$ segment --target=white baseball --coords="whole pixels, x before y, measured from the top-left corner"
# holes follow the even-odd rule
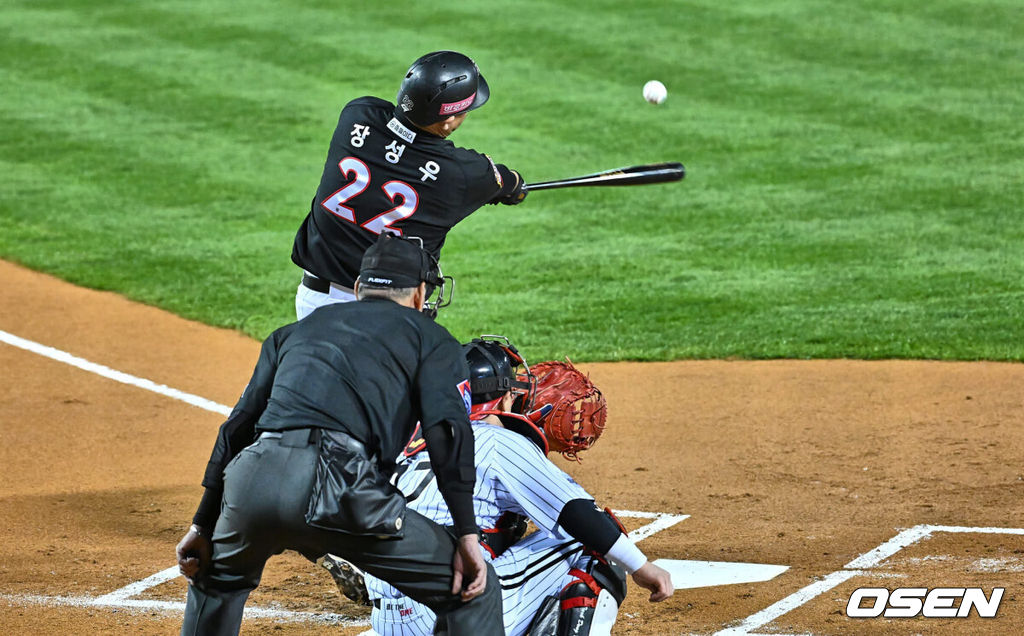
[[[664,102],[667,97],[667,90],[664,84],[657,80],[651,80],[646,83],[643,88],[643,96],[646,101],[653,104],[660,104]]]

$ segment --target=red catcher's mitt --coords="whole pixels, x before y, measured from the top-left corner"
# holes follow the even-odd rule
[[[529,368],[536,379],[535,409],[549,403],[553,408],[543,421],[543,426],[549,441],[555,442],[564,456],[579,461],[578,453],[592,446],[603,432],[607,414],[607,404],[603,395],[590,379],[576,368],[567,357],[566,362],[554,361],[541,362]]]

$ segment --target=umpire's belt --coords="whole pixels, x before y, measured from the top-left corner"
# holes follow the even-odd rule
[[[329,294],[332,287],[337,290],[351,294],[355,294],[352,289],[339,284],[328,281],[303,272],[302,285],[313,291],[325,294]]]
[[[370,457],[362,443],[347,434],[336,431],[313,427],[309,428],[290,429],[282,431],[265,431],[260,434],[259,439],[279,440],[282,446],[299,447],[319,443],[322,435],[329,435],[333,437],[338,445],[363,457],[369,459]]]
[[[319,428],[299,428],[280,431],[264,431],[259,436],[259,440],[277,440],[282,446],[293,447],[302,447],[311,444],[316,444],[319,438]]]

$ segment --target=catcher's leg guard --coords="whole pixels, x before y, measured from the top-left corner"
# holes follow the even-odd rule
[[[577,569],[570,570],[570,574],[577,579],[565,586],[560,594],[559,636],[608,636],[616,620],[618,609],[626,594],[626,579],[625,572],[617,566],[597,560],[592,560],[585,571]]]
[[[545,598],[528,630],[527,636],[557,636],[560,611],[560,605],[559,598],[555,596],[550,596]]]

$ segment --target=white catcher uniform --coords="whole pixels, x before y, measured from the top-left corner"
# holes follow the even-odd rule
[[[478,525],[482,528],[494,528],[499,518],[506,510],[527,516],[540,530],[522,540],[494,559],[485,549],[484,557],[491,561],[501,582],[505,633],[510,636],[526,632],[545,597],[556,593],[573,579],[568,572],[582,557],[583,546],[558,527],[557,520],[565,504],[574,499],[594,499],[567,474],[551,463],[535,444],[519,433],[481,422],[473,422],[475,445],[476,480],[474,495],[474,508]],[[370,598],[375,602],[371,617],[373,629],[382,636],[406,636],[431,635],[435,620],[434,613],[379,579],[366,574],[365,579]],[[427,450],[402,459],[396,470],[398,488],[410,498],[409,507],[442,525],[451,525],[453,521],[431,471]]]

